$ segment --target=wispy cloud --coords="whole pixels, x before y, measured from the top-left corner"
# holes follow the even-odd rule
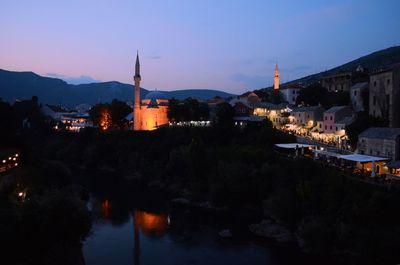
[[[154,59],[154,60],[162,58],[160,55],[155,55],[147,57],[149,59]]]
[[[78,85],[79,84],[84,84],[101,82],[101,80],[98,80],[91,77],[90,76],[82,75],[78,77],[65,76],[65,75],[54,73],[47,73],[46,76],[50,77],[57,78],[61,79],[70,84]]]

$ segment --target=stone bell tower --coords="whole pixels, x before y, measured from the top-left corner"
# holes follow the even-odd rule
[[[137,54],[135,68],[134,83],[135,81],[135,93],[134,112],[134,130],[141,130],[141,107],[140,88],[141,77],[140,72],[140,66],[138,52]]]
[[[278,67],[277,63],[275,68],[274,83],[274,89],[279,90],[279,84],[280,80],[278,68]]]

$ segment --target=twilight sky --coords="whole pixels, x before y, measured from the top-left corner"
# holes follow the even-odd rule
[[[394,0],[243,0],[153,0],[149,1],[129,0],[67,0],[63,1],[45,0],[0,0],[0,69],[20,71],[33,71],[42,75],[58,77],[72,83],[82,83],[114,80],[132,84],[136,51],[139,50],[141,62],[142,87],[149,89],[170,90],[192,88],[202,88],[219,89],[235,93],[272,85],[275,62],[279,64],[281,78],[283,82],[328,69],[380,49],[400,44],[400,0]]]

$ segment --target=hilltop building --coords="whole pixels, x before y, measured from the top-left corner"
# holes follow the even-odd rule
[[[390,127],[400,127],[400,66],[397,65],[370,74],[369,99],[369,114],[375,117],[379,117],[388,120]]]
[[[352,73],[350,72],[343,72],[335,74],[324,77],[321,79],[321,83],[322,87],[326,88],[329,92],[350,91],[350,89],[352,85]]]
[[[363,95],[364,91],[368,89],[369,85],[369,83],[367,82],[361,82],[355,84],[351,87],[350,94],[351,101],[353,110],[356,112],[360,112],[364,111],[364,100]]]
[[[400,159],[400,128],[371,127],[360,134],[358,140],[357,148],[359,153],[362,154],[378,156],[385,157],[389,158],[395,161]]]
[[[301,87],[298,85],[290,85],[286,86],[282,86],[280,90],[285,101],[289,103],[291,105],[295,105],[296,103],[297,97],[299,96]]]
[[[168,112],[168,100],[164,94],[157,91],[149,92],[142,101],[141,99],[140,92],[140,84],[141,80],[140,69],[139,57],[137,53],[135,68],[134,83],[135,81],[135,98],[133,114],[134,120],[134,130],[153,130],[159,127],[168,123],[167,110]]]
[[[276,64],[275,70],[274,81],[274,89],[279,90],[279,86],[280,78],[278,69],[278,65]]]

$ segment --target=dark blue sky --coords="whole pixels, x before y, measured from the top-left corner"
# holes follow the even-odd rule
[[[192,88],[214,88],[236,93],[267,86],[272,84],[275,62],[279,64],[281,79],[286,81],[327,69],[375,51],[400,44],[400,0],[369,1],[365,0],[334,1],[316,0],[277,0],[273,1],[239,0],[170,0],[135,1],[81,0],[55,1],[51,0],[21,1],[5,0],[0,2],[0,68],[19,71],[28,70],[44,75],[61,77],[74,83],[88,82],[92,80],[132,82],[133,69],[136,50],[140,51],[142,70],[142,86],[148,89],[166,90]]]

